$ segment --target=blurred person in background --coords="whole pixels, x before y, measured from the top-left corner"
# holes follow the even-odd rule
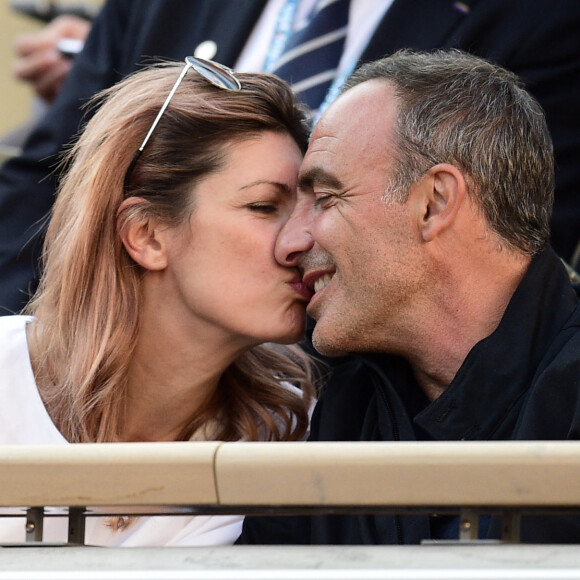
[[[32,86],[35,94],[32,104],[30,117],[24,123],[0,137],[0,144],[14,148],[15,152],[19,151],[29,135],[54,100],[73,65],[73,59],[82,48],[91,28],[91,19],[70,14],[61,14],[53,18],[41,31],[22,34],[14,40],[14,50],[16,57],[12,71],[15,78]]]
[[[74,54],[81,51],[92,24],[86,19],[70,15],[63,15],[54,19],[39,32],[21,35],[15,40],[14,47],[16,58],[13,69],[13,73],[16,78],[32,85],[36,94],[45,102],[49,104],[53,102],[72,67]]]

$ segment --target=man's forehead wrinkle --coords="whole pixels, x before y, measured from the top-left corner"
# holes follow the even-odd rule
[[[334,153],[334,147],[341,143],[341,138],[335,135],[324,134],[320,136],[316,136],[311,140],[309,153],[318,152],[322,150],[330,153]]]

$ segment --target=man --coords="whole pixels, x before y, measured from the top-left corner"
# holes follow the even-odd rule
[[[108,0],[97,17],[82,53],[75,58],[75,64],[55,102],[27,143],[21,156],[5,164],[0,171],[0,315],[18,310],[28,301],[28,292],[34,290],[41,241],[33,236],[51,206],[58,180],[52,172],[62,147],[71,141],[82,123],[93,112],[80,108],[92,94],[108,87],[144,64],[162,57],[180,60],[193,53],[241,70],[259,70],[269,57],[283,7],[297,4],[296,0],[160,0],[154,2],[140,2],[136,0]],[[580,205],[577,198],[580,185],[580,66],[580,3],[575,0],[407,0],[350,0],[349,25],[339,76],[357,63],[370,61],[406,47],[424,50],[455,47],[489,58],[521,76],[546,111],[558,161],[556,210],[552,218],[552,243],[560,255],[570,261],[580,234]],[[297,10],[298,17],[313,5],[313,0],[300,0]]]
[[[314,413],[310,439],[327,441],[486,440],[578,439],[580,432],[580,306],[563,264],[550,247],[548,223],[553,196],[553,163],[551,142],[542,110],[512,73],[460,51],[430,53],[402,52],[362,67],[316,125],[300,172],[298,201],[291,218],[279,235],[275,252],[280,264],[297,266],[314,294],[307,311],[316,321],[312,343],[322,355],[360,354],[336,360],[333,376]],[[362,516],[323,516],[286,520],[248,519],[242,539],[246,542],[379,543],[415,543],[427,538],[458,538],[457,518]],[[527,517],[522,520],[523,542],[578,542],[580,523],[574,518]],[[497,520],[486,518],[480,527],[483,537],[497,538],[501,534]]]

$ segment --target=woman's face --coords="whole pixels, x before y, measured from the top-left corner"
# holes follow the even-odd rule
[[[235,144],[228,150],[225,167],[219,172],[208,177],[194,189],[194,208],[190,218],[184,225],[171,230],[168,246],[168,265],[164,273],[164,305],[170,308],[170,314],[174,320],[190,324],[194,334],[209,337],[215,332],[220,339],[233,340],[232,344],[250,346],[267,341],[287,343],[297,341],[304,332],[305,308],[311,293],[301,284],[301,277],[295,269],[279,266],[274,257],[274,248],[277,235],[289,217],[296,200],[296,182],[302,155],[294,140],[288,135],[266,132],[257,137]]]

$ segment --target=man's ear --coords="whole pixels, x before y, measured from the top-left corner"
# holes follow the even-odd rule
[[[117,224],[118,234],[127,252],[136,263],[148,270],[161,270],[167,267],[166,249],[163,241],[163,237],[159,235],[160,228],[158,223],[152,218],[146,209],[150,202],[138,197],[130,197],[122,202],[117,213]]]
[[[451,164],[438,164],[431,168],[422,179],[422,212],[419,227],[423,241],[431,241],[442,232],[452,225],[463,202],[466,194],[466,184],[465,179],[461,171]]]

